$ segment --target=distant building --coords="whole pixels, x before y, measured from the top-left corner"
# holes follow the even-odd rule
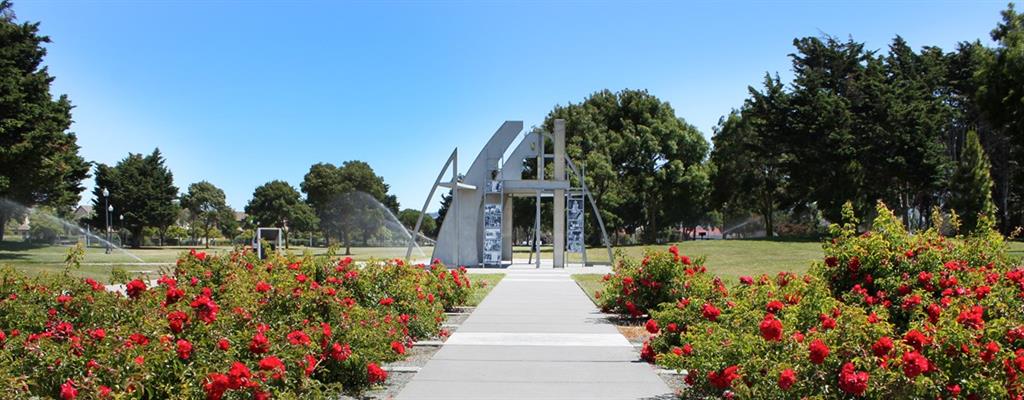
[[[73,221],[79,221],[90,218],[94,215],[94,211],[93,206],[89,205],[79,205],[73,212]]]

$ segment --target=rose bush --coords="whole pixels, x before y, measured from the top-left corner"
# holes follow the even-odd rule
[[[97,398],[301,398],[334,396],[342,392],[357,393],[387,377],[381,365],[404,358],[405,349],[418,339],[438,334],[445,309],[456,306],[470,294],[470,284],[464,270],[449,270],[441,264],[408,266],[399,261],[373,261],[357,266],[350,259],[274,257],[261,261],[249,250],[239,250],[223,256],[192,252],[179,259],[173,272],[152,284],[139,279],[126,283],[126,296],[105,290],[102,284],[65,275],[28,277],[9,269],[0,270],[0,391],[10,397]]]
[[[605,312],[614,312],[635,317],[647,314],[661,303],[673,301],[685,295],[692,290],[690,276],[703,275],[706,271],[703,258],[692,260],[684,255],[680,255],[676,246],[671,246],[668,253],[648,252],[639,263],[630,259],[622,259],[613,266],[613,272],[604,276],[604,289],[597,294],[602,308]]]
[[[890,211],[880,204],[872,230],[860,234],[849,210],[844,224],[831,227],[832,238],[824,244],[825,258],[803,275],[783,272],[775,276],[743,277],[738,284],[725,288],[707,273],[684,274],[679,297],[658,305],[649,324],[656,333],[644,347],[641,357],[667,367],[687,371],[685,396],[697,398],[972,398],[1024,398],[1024,269],[1008,257],[1003,238],[988,226],[964,236],[948,239],[935,230],[910,234]],[[647,256],[648,262],[669,263],[678,257],[668,254]],[[610,277],[605,290],[615,290],[617,278]]]

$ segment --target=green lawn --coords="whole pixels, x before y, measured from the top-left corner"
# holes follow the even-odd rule
[[[505,275],[504,273],[492,273],[482,274],[469,274],[472,283],[473,291],[466,305],[474,307],[478,305]]]
[[[575,280],[580,287],[595,304],[597,304],[597,300],[595,296],[596,292],[602,289],[603,285],[602,274],[575,274],[570,277]]]

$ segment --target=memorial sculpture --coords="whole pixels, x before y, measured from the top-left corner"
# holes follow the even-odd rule
[[[535,196],[536,214],[533,232],[535,244],[540,242],[542,197],[553,197],[553,247],[552,267],[561,268],[566,266],[565,251],[581,253],[582,263],[587,266],[584,227],[585,199],[589,201],[597,221],[610,262],[613,258],[609,240],[595,202],[586,187],[583,173],[565,153],[565,120],[554,120],[552,133],[535,130],[526,134],[506,159],[504,155],[523,129],[523,121],[506,121],[491,137],[464,175],[458,172],[458,147],[453,151],[441,170],[425,201],[409,243],[406,259],[410,257],[424,214],[438,187],[447,188],[452,191],[451,205],[441,225],[432,257],[452,266],[501,266],[512,262],[513,197]],[[538,173],[533,179],[523,179],[524,161],[528,159],[535,159]],[[534,258],[537,268],[541,265],[539,246],[534,246],[538,256]],[[552,174],[544,173],[546,163],[553,163]],[[579,186],[573,187],[567,171],[573,175]],[[552,142],[553,153],[546,153],[546,142]],[[450,170],[450,181],[442,181]]]

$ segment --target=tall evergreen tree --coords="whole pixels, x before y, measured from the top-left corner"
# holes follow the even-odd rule
[[[966,142],[951,180],[950,190],[949,207],[956,211],[961,217],[963,231],[974,231],[980,215],[993,217],[995,213],[995,207],[991,196],[993,184],[989,173],[990,163],[981,145],[977,134],[973,131],[968,131],[966,138]]]
[[[112,208],[111,221],[120,224],[123,215],[123,227],[131,233],[131,247],[136,248],[141,247],[143,228],[152,227],[162,231],[174,223],[178,215],[178,207],[176,203],[178,190],[173,183],[173,175],[165,165],[159,149],[155,149],[151,154],[146,156],[131,153],[113,167],[100,163],[96,168],[93,206],[96,211],[90,223],[93,227],[105,228],[107,200]],[[109,199],[104,199],[103,190],[108,189]]]
[[[302,201],[300,193],[296,189],[286,182],[278,180],[274,180],[256,188],[252,198],[246,206],[245,211],[248,216],[264,226],[270,226],[283,227],[286,220],[290,229],[285,232],[286,248],[289,230],[306,231],[312,231],[317,229],[318,220],[315,213],[310,205]]]
[[[189,211],[192,219],[192,231],[194,236],[197,228],[202,227],[205,248],[209,248],[209,238],[212,228],[218,228],[226,236],[230,238],[233,232],[227,229],[235,226],[234,211],[227,205],[225,192],[206,180],[189,185],[188,190],[181,198],[181,206]]]
[[[39,23],[18,23],[10,1],[2,0],[0,4],[0,92],[0,198],[15,202],[27,207],[39,204],[53,207],[60,216],[70,213],[72,206],[78,203],[83,188],[80,181],[88,177],[89,165],[78,153],[79,147],[75,134],[68,131],[72,122],[70,101],[65,94],[54,100],[49,90],[54,79],[42,65],[47,50],[42,46],[51,41],[48,37],[39,34]],[[4,238],[3,228],[9,219],[20,217],[24,208],[0,202],[0,242]]]

